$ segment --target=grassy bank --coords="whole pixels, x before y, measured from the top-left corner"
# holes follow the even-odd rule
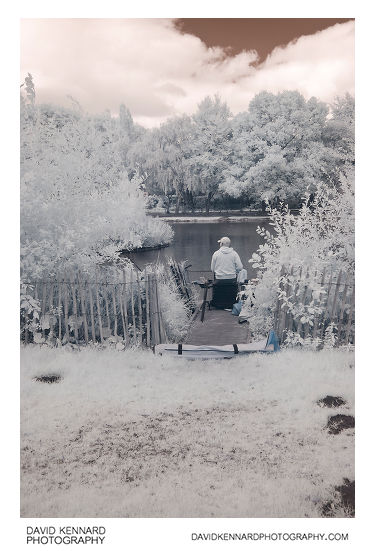
[[[354,476],[354,428],[347,428],[336,434],[327,428],[330,417],[338,414],[354,415],[354,380],[353,353],[335,350],[319,352],[286,351],[270,356],[259,355],[227,361],[191,362],[153,356],[151,352],[128,352],[85,350],[78,352],[28,347],[21,351],[22,410],[21,457],[21,515],[27,517],[294,517],[345,516],[352,514],[335,489]],[[327,396],[342,397],[343,403],[329,408],[317,402]]]

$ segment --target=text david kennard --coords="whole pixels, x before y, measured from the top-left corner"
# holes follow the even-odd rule
[[[39,527],[27,526],[27,544],[47,544],[51,543],[58,544],[103,544],[106,530],[104,526],[62,526],[58,527],[50,526]]]

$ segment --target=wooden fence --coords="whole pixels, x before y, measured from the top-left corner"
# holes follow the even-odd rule
[[[92,281],[84,280],[78,276],[70,277],[60,281],[36,281],[29,285],[27,293],[40,307],[38,327],[33,326],[30,314],[21,313],[21,338],[26,345],[31,342],[68,343],[80,346],[90,343],[103,343],[106,339],[123,343],[125,347],[130,345],[150,347],[156,344],[167,342],[167,333],[163,315],[163,307],[160,300],[160,285],[168,275],[164,271],[152,272],[136,272],[123,270],[122,281],[110,282],[96,279]],[[185,289],[186,276],[184,267],[173,264],[173,277],[178,289]]]
[[[323,341],[329,327],[333,330],[337,344],[354,344],[355,338],[354,326],[355,322],[355,287],[354,278],[351,274],[341,271],[337,273],[328,273],[324,270],[321,274],[307,269],[283,266],[280,275],[279,294],[275,314],[275,330],[281,343],[285,341],[288,332],[295,332],[304,338],[309,337]]]

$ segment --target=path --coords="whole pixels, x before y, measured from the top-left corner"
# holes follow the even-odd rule
[[[200,320],[200,313],[194,321],[185,342],[186,344],[199,345],[224,345],[231,344],[246,343],[248,339],[248,323],[238,324],[239,316],[233,316],[229,311],[213,309],[209,311],[207,307],[203,323]]]

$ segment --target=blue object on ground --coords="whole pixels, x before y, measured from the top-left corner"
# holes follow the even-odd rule
[[[274,346],[274,350],[275,352],[280,350],[279,342],[276,334],[274,330],[270,330],[269,332],[266,346],[273,344]]]
[[[233,304],[232,311],[232,315],[239,316],[240,313],[242,308],[243,302],[242,300],[239,300],[237,303]]]

